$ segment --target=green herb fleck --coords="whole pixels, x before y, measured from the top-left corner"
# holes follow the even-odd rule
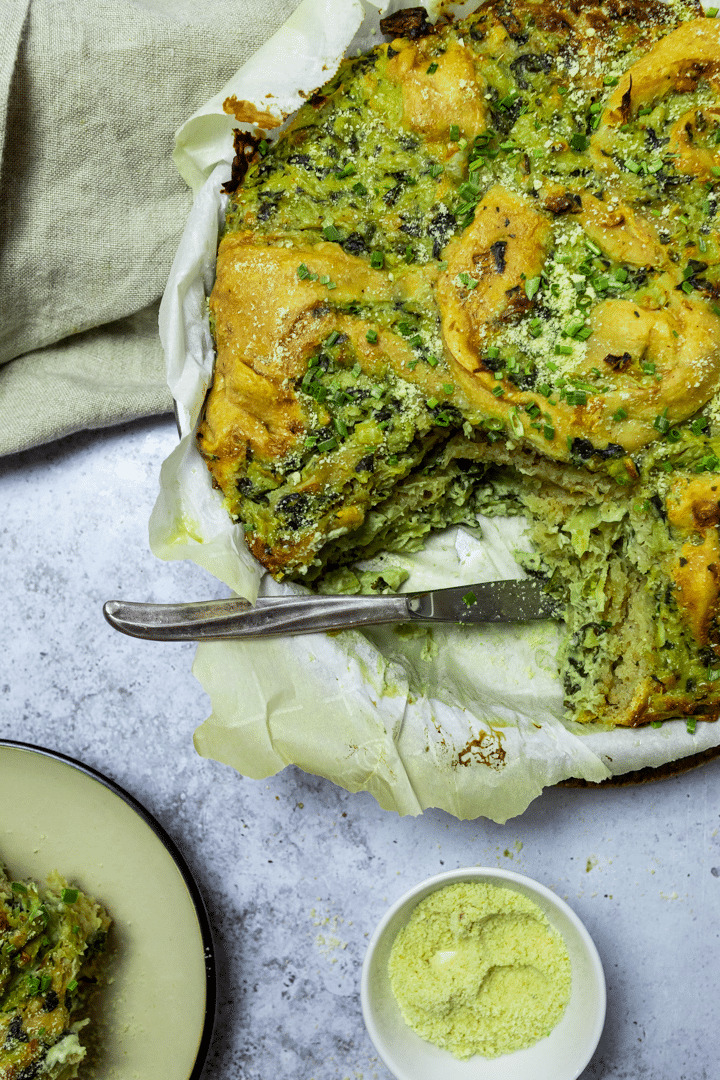
[[[667,433],[671,426],[667,414],[668,409],[666,407],[661,414],[658,415],[654,418],[653,425],[656,430],[662,434]]]
[[[342,239],[342,235],[334,225],[331,224],[323,227],[322,231],[323,237],[327,240],[333,242],[338,242]]]
[[[532,300],[538,292],[541,284],[541,279],[539,276],[526,280],[525,289],[526,295],[529,300]],[[535,333],[533,336],[537,336]]]

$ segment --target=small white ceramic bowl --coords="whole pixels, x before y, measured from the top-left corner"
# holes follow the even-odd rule
[[[589,1062],[596,1048],[604,1025],[606,1005],[606,989],[603,969],[596,947],[584,926],[569,906],[543,885],[516,873],[499,869],[472,867],[443,873],[422,882],[399,899],[388,911],[378,926],[369,944],[362,969],[361,998],[364,1021],[381,1059],[398,1080],[567,1080],[577,1080]],[[564,939],[571,963],[572,977],[571,996],[562,1019],[550,1035],[529,1048],[493,1059],[476,1056],[463,1062],[418,1036],[405,1024],[391,989],[388,971],[388,960],[397,933],[408,921],[419,902],[436,890],[457,882],[481,882],[511,889],[528,897],[537,904]]]

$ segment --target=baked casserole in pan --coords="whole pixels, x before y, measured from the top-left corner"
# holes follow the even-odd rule
[[[275,138],[237,131],[235,165],[209,312],[218,356],[197,442],[233,519],[242,523],[250,550],[276,579],[292,579],[321,590],[385,589],[398,582],[362,567],[379,553],[417,550],[431,531],[455,524],[476,527],[478,513],[525,515],[536,552],[517,558],[566,603],[567,632],[558,658],[569,719],[632,726],[676,717],[715,720],[720,712],[720,538],[720,232],[720,24],[692,2],[491,0],[464,19],[430,21],[421,7],[382,20],[387,42],[347,60]]]

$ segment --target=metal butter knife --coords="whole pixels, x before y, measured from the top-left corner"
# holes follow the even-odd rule
[[[517,622],[562,618],[562,606],[546,592],[543,583],[532,579],[487,582],[415,593],[372,596],[310,595],[279,597],[260,597],[254,606],[242,597],[181,604],[153,604],[117,601],[106,602],[103,609],[106,619],[116,629],[132,636],[163,641],[209,640],[301,634],[392,623],[460,623]]]

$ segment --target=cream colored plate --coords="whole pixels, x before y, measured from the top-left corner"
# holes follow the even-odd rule
[[[101,1080],[197,1080],[210,1042],[215,998],[215,981],[212,943],[203,903],[191,876],[174,845],[144,809],[120,789],[95,772],[51,752],[0,741],[0,860],[13,878],[44,878],[54,869],[104,904],[114,920],[109,968],[110,982],[97,997],[94,1040],[88,1040],[89,1056],[81,1073]]]

